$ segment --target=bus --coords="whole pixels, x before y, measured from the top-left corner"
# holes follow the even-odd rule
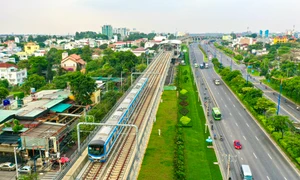
[[[213,107],[212,110],[212,115],[215,120],[221,120],[221,113],[218,107]]]

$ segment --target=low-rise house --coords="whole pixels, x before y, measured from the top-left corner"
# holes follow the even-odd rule
[[[17,54],[17,55],[20,59],[21,60],[27,60],[28,58],[27,53],[25,52],[19,52],[15,54]]]
[[[37,45],[37,44],[33,42],[30,42],[24,45],[24,51],[28,54],[26,55],[30,55],[34,54],[34,52],[40,49],[39,45]]]
[[[27,77],[27,71],[26,69],[18,70],[18,67],[16,65],[12,64],[4,63],[0,63],[0,78],[3,79],[7,79],[8,81],[11,85],[15,85],[22,84],[25,80]]]
[[[141,47],[142,48],[138,48],[131,51],[137,56],[141,56],[142,53],[146,53],[148,50],[145,49]]]
[[[87,63],[82,59],[81,58],[79,55],[73,54],[69,56],[67,52],[66,52],[62,53],[61,69],[62,68],[68,71],[74,71],[79,70],[84,71],[85,67]]]
[[[45,50],[38,50],[34,52],[34,56],[37,56],[35,57],[40,56],[45,56],[46,52]]]

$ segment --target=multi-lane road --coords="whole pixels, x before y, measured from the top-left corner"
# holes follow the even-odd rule
[[[202,41],[202,46],[207,52],[209,54],[213,56],[216,55],[216,57],[221,61],[222,59],[222,64],[225,66],[231,66],[232,63],[232,70],[240,70],[244,78],[247,79],[246,66],[243,64],[237,64],[229,57],[223,53],[221,52],[212,45],[207,44]],[[300,112],[295,108],[299,105],[297,105],[287,99],[283,97],[281,97],[280,109],[279,114],[289,116],[291,120],[296,122],[300,122]],[[248,80],[253,83],[256,88],[260,89],[264,92],[264,96],[271,100],[277,105],[278,103],[278,93],[273,90],[269,87],[265,88],[267,87],[262,83],[261,85],[257,78],[252,77],[248,75]]]
[[[219,155],[219,161],[222,161],[221,166],[225,167],[225,160],[230,154],[231,158],[231,162],[230,177],[233,179],[241,179],[240,172],[240,165],[245,163],[249,165],[253,174],[254,179],[265,180],[293,180],[300,179],[299,175],[293,168],[260,128],[243,107],[227,87],[223,84],[219,86],[214,85],[213,80],[215,78],[219,78],[212,68],[211,62],[209,69],[205,69],[195,68],[194,70],[196,81],[200,82],[197,87],[202,98],[203,97],[207,96],[207,90],[210,90],[214,96],[217,103],[222,113],[222,121],[213,121],[213,133],[215,134],[224,136],[224,141],[216,140],[217,148],[217,152]],[[196,43],[190,45],[191,61],[196,61],[197,64],[203,63],[203,55]],[[240,140],[243,146],[243,150],[235,150],[233,146],[233,140]],[[206,80],[208,88],[201,87],[203,82],[203,77]]]

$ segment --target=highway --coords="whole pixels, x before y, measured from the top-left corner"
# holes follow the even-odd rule
[[[225,66],[230,66],[232,63],[232,70],[240,70],[242,73],[244,78],[247,79],[246,68],[247,67],[243,64],[236,64],[234,60],[233,60],[228,56],[214,47],[213,45],[208,45],[205,43],[201,43],[202,47],[206,50],[206,52],[214,57],[214,53],[219,60]],[[281,97],[280,109],[279,114],[289,116],[291,120],[296,122],[300,122],[300,111],[296,110],[297,105],[290,101],[284,97]],[[256,88],[260,89],[264,92],[264,96],[271,100],[275,103],[277,108],[278,100],[278,92],[277,92],[273,90],[269,87],[266,89],[264,84],[260,84],[259,80],[252,77],[248,75],[248,81],[252,82]]]
[[[209,62],[209,69],[194,68],[196,81],[200,82],[197,87],[202,98],[208,95],[208,90],[211,90],[222,113],[222,121],[213,121],[213,133],[218,134],[216,136],[223,135],[225,141],[216,140],[215,144],[217,147],[216,154],[218,152],[219,162],[226,172],[226,161],[229,155],[232,157],[231,160],[230,177],[233,179],[241,179],[240,172],[240,164],[247,164],[250,166],[254,179],[265,180],[294,180],[300,178],[297,173],[275,146],[264,133],[239,102],[226,86],[223,84],[218,86],[214,85],[213,80],[215,78],[219,78],[212,68],[212,64]],[[199,64],[203,62],[203,55],[196,43],[190,45],[191,63],[195,61]],[[235,150],[233,146],[233,140],[240,140],[243,147],[243,150]],[[202,77],[206,80],[208,87],[204,87],[203,81]]]

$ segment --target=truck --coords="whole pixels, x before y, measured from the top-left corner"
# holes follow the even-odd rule
[[[220,80],[217,79],[213,79],[214,84],[216,85],[220,85],[221,84]]]

